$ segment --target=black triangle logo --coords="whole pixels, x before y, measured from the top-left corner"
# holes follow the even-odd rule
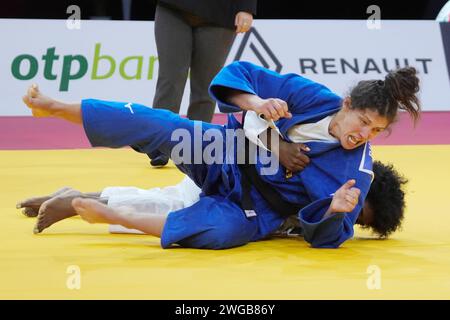
[[[251,28],[244,36],[234,58],[234,62],[240,60],[244,52],[247,48],[252,51],[262,66],[268,69],[280,72],[282,68],[282,65],[265,41],[255,28]]]

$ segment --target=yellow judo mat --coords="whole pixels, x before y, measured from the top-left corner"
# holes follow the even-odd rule
[[[147,157],[126,149],[115,150],[97,149],[41,151],[0,151],[0,299],[262,299],[450,299],[450,146],[375,146],[373,158],[394,164],[410,181],[407,187],[407,209],[402,232],[397,232],[388,240],[372,240],[370,232],[356,228],[354,239],[347,241],[340,249],[312,249],[301,239],[270,239],[227,250],[204,250],[179,248],[161,249],[158,238],[144,235],[111,235],[106,225],[91,225],[76,217],[58,223],[38,235],[32,233],[35,218],[26,218],[15,207],[16,201],[35,195],[46,195],[63,186],[70,186],[83,191],[98,191],[107,186],[137,186],[143,188],[172,185],[179,182],[183,177],[173,165],[162,169],[150,168]]]

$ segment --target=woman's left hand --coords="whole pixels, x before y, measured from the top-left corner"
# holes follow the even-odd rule
[[[253,15],[247,12],[241,11],[236,14],[235,19],[236,33],[243,33],[247,32],[251,28],[253,20]]]
[[[335,193],[332,199],[329,210],[332,213],[345,212],[349,213],[355,208],[358,203],[358,200],[361,192],[359,188],[353,187],[356,183],[355,179],[351,179],[341,186]]]

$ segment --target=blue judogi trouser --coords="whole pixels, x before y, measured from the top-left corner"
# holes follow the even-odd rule
[[[259,193],[252,189],[251,196],[258,216],[248,218],[240,206],[240,175],[237,165],[217,163],[208,164],[204,162],[193,164],[196,149],[191,147],[191,163],[180,163],[176,166],[194,181],[203,190],[198,202],[189,207],[172,212],[168,216],[161,237],[161,247],[166,248],[175,243],[185,247],[217,249],[229,248],[242,245],[263,238],[278,228],[283,221],[281,217],[270,209]],[[173,148],[179,144],[178,140],[172,141],[172,133],[176,130],[186,130],[189,134],[191,146],[198,142],[194,141],[194,137],[202,140],[201,147],[202,153],[211,142],[195,137],[196,129],[201,124],[202,134],[209,129],[215,129],[225,135],[225,127],[207,123],[201,123],[182,118],[177,114],[170,111],[150,108],[143,105],[119,102],[112,102],[90,99],[82,100],[82,115],[84,130],[92,146],[119,148],[125,146],[130,146],[137,151],[148,154],[158,150],[170,156]]]

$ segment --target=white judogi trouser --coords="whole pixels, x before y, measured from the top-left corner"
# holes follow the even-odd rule
[[[150,189],[142,189],[135,187],[106,187],[101,194],[101,198],[108,198],[108,207],[115,208],[126,208],[133,211],[136,214],[148,215],[155,214],[163,214],[167,215],[171,212],[190,206],[199,200],[199,196],[201,190],[187,175],[181,182],[176,185],[161,188],[157,187]],[[110,233],[133,233],[142,234],[143,232],[133,229],[129,229],[119,225],[110,225],[109,230]]]

